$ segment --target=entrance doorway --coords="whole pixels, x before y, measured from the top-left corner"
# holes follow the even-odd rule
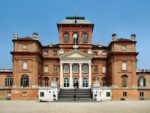
[[[78,89],[78,78],[74,78],[73,81],[73,87],[77,87]]]
[[[83,87],[88,87],[88,82],[87,78],[84,78],[83,81]]]
[[[64,87],[69,87],[69,78],[65,78],[64,81]]]

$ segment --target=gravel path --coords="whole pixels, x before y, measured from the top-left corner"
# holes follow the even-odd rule
[[[97,102],[46,102],[28,101],[12,101],[14,100],[8,101],[4,100],[0,100],[0,113],[150,113],[150,101],[115,101]]]

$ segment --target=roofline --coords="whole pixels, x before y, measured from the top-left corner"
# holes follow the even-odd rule
[[[109,52],[107,57],[109,58],[110,57],[113,55],[135,55],[136,56],[140,53],[136,52]]]
[[[109,45],[108,44],[108,49],[112,44],[117,43],[135,43],[136,45],[137,41],[127,40],[123,40],[125,41],[111,41]]]
[[[37,42],[42,48],[42,45],[40,41],[38,40],[33,40],[35,39],[31,40],[24,40],[21,38],[17,39],[13,39],[12,42]]]
[[[93,23],[87,24],[83,23],[85,24],[74,23],[74,24],[67,23],[69,24],[65,23],[57,23],[57,28],[59,32],[59,26],[62,25],[77,25],[75,26],[80,25],[91,25],[92,26],[92,30],[93,32],[94,24]]]

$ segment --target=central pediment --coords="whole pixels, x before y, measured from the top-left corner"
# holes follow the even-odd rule
[[[91,56],[76,49],[72,51],[60,56],[59,58],[62,59],[91,59],[92,57]]]

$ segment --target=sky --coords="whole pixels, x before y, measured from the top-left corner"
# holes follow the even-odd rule
[[[10,53],[13,49],[13,42],[12,44],[13,35],[16,31],[19,35],[19,37],[32,36],[33,31],[39,33],[39,39],[43,45],[47,45],[51,43],[49,42],[55,43],[59,43],[59,36],[56,24],[62,20],[67,16],[84,16],[88,20],[95,24],[93,34],[93,44],[101,43],[106,46],[110,43],[112,34],[115,33],[120,37],[125,38],[129,38],[132,33],[136,33],[137,47],[137,52],[139,52],[138,59],[138,66],[137,64],[138,69],[150,69],[150,0],[0,0],[0,55],[1,53],[0,60],[0,69],[8,69],[12,68],[12,57]]]

